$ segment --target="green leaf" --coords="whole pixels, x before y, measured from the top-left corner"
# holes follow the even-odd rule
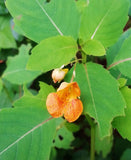
[[[20,52],[19,55],[18,55],[14,57],[9,57],[7,61],[7,67],[2,77],[3,78],[11,82],[12,83],[17,84],[21,84],[25,83],[30,82],[34,79],[39,75],[42,73],[39,71],[30,71],[26,69],[26,65],[29,58],[29,54],[28,53],[31,47],[30,45],[24,46],[26,45],[22,45],[19,52]]]
[[[95,40],[90,40],[86,41],[83,45],[82,43],[82,47],[81,45],[82,49],[86,54],[96,56],[101,56],[105,55],[106,52],[104,47],[103,46],[99,41]]]
[[[129,69],[131,66],[131,44],[130,46],[131,42],[131,34],[124,42],[118,53],[114,59],[113,63],[109,66],[108,65],[108,69],[115,67],[117,67],[123,75],[127,76],[127,77],[131,78],[131,70]]]
[[[78,0],[76,1],[76,5],[77,7],[79,12],[82,13],[87,6],[88,6],[89,2],[89,0]]]
[[[89,115],[95,119],[98,124],[99,129],[100,133],[100,138],[103,138],[110,135],[111,122],[113,118],[120,115],[124,115],[124,111],[125,103],[123,98],[119,90],[119,86],[116,80],[111,76],[107,70],[106,70],[100,65],[92,63],[89,63],[85,65],[79,64],[77,64],[75,70],[76,76],[73,81],[77,81],[79,85],[81,92],[81,99],[83,103],[84,107],[84,113]],[[68,82],[71,79],[73,68],[67,75]]]
[[[0,149],[0,159],[3,160],[12,160],[16,159],[23,160],[34,160],[38,159],[41,160],[45,160],[49,159],[49,156],[55,131],[56,130],[55,119],[51,119],[45,109],[36,107],[29,107],[27,108],[21,108],[5,109],[1,110],[0,115],[0,144],[1,142]]]
[[[54,88],[53,87],[46,84],[42,82],[40,82],[40,90],[38,94],[35,96],[31,94],[33,93],[29,93],[31,92],[25,87],[24,88],[24,94],[19,100],[15,101],[14,106],[17,107],[23,107],[28,106],[26,107],[30,106],[37,107],[42,107],[42,108],[46,107],[46,99],[49,93],[54,92]]]
[[[130,142],[131,140],[131,124],[130,126],[131,118],[131,89],[130,89],[127,87],[123,87],[122,89],[121,87],[121,91],[123,95],[123,98],[124,96],[126,102],[126,106],[127,108],[125,110],[125,116],[123,117],[119,117],[115,118],[113,122],[113,126],[116,128],[123,138],[127,138]]]
[[[6,5],[9,11],[13,17],[16,25],[22,30],[27,37],[37,42],[39,42],[44,39],[52,36],[61,35],[68,35],[72,36],[76,39],[78,37],[78,33],[80,20],[79,12],[77,10],[74,0],[54,0],[48,3],[44,0],[33,0],[35,1],[29,0],[22,0],[16,1],[13,5],[14,1],[12,0],[6,0]]]
[[[123,33],[115,44],[107,50],[107,55],[106,53],[107,61],[108,66],[113,63],[113,62],[115,58],[118,54],[120,50],[123,45],[123,44],[128,37],[131,36],[131,29],[128,29],[127,31]]]
[[[42,72],[46,72],[52,69],[56,68],[61,67],[61,65],[69,63],[72,58],[76,56],[75,55],[77,51],[78,48],[77,47],[76,41],[71,37],[61,36],[55,36],[57,37],[52,37],[44,40],[33,49],[32,52],[31,57],[30,57],[27,65],[27,69],[34,70],[41,70]]]
[[[122,155],[120,159],[121,160],[130,160],[131,158],[131,149],[129,148],[130,149],[126,149]]]
[[[10,21],[10,17],[8,16],[0,16],[0,48],[16,48],[16,43],[11,31]]]
[[[65,125],[67,129],[71,132],[76,132],[80,130],[80,126],[77,125],[73,123],[70,123],[66,122]]]
[[[95,129],[95,147],[97,154],[100,154],[102,151],[102,155],[104,159],[110,152],[113,144],[113,137],[111,133],[111,135],[106,137],[102,139],[100,139],[98,126],[96,126]]]
[[[129,1],[129,0],[106,0],[99,0],[99,4],[97,0],[91,0],[87,8],[84,12],[82,16],[80,31],[80,38],[84,40],[85,41],[92,39],[100,41],[104,46],[104,47],[108,47],[115,43],[116,41],[123,31],[123,29],[128,19]]]
[[[53,146],[54,146],[58,148],[68,149],[71,148],[71,143],[74,139],[74,135],[73,137],[72,131],[71,133],[66,127],[61,127],[63,128],[60,128],[57,132],[55,137],[53,141]]]
[[[0,78],[0,93],[2,89],[3,88],[2,81]]]
[[[129,12],[128,13],[130,17],[131,15],[131,0],[129,0],[130,4]]]

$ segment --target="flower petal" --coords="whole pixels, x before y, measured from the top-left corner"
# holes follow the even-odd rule
[[[52,117],[58,118],[56,117],[61,117],[63,114],[64,108],[63,103],[59,98],[57,94],[58,93],[50,93],[47,98],[46,103],[47,108],[48,112],[52,115]]]
[[[58,89],[57,92],[58,95],[61,100],[63,101],[67,100],[65,101],[71,101],[69,100],[75,99],[80,96],[80,89],[77,83],[77,82],[68,83],[64,82],[63,82]]]
[[[64,108],[64,115],[65,119],[69,122],[73,122],[77,120],[82,113],[83,109],[83,107],[82,102],[78,99],[74,99],[69,102],[67,103],[66,104]]]

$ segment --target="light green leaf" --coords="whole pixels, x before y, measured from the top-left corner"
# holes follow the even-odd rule
[[[104,47],[108,47],[115,43],[116,41],[123,31],[123,29],[128,19],[129,1],[129,0],[106,0],[99,0],[99,2],[96,0],[91,0],[87,8],[84,12],[82,16],[80,31],[80,38],[84,40],[85,41],[92,39],[100,41],[104,46]]]
[[[0,16],[0,48],[16,48],[16,43],[11,31],[10,21],[10,17],[6,16]]]
[[[41,160],[45,160],[49,159],[49,156],[55,131],[56,130],[55,119],[51,119],[45,109],[36,107],[29,107],[27,108],[20,108],[8,109],[4,109],[0,111],[0,144],[1,142],[0,149],[0,159],[3,160],[12,160],[16,159],[23,160],[34,160],[38,159]]]
[[[100,138],[103,138],[110,135],[111,123],[114,117],[121,115],[124,115],[124,111],[125,103],[123,98],[119,90],[119,85],[115,79],[111,76],[107,70],[106,70],[100,65],[92,63],[85,64],[87,65],[77,64],[76,67],[75,72],[76,76],[73,81],[77,81],[79,85],[81,92],[81,96],[80,96],[84,106],[84,113],[89,115],[95,119],[98,124],[99,129],[100,133]],[[73,68],[67,75],[67,78],[69,82],[72,75]]]
[[[71,132],[65,127],[63,127],[59,129],[56,133],[56,135],[53,141],[53,146],[57,147],[58,148],[68,149],[71,148],[71,143],[74,139],[74,137],[72,133],[73,132]]]
[[[122,155],[123,156],[119,159],[122,160],[130,160],[131,158],[131,149],[129,148],[130,149],[126,149]]]
[[[100,139],[98,126],[96,126],[95,129],[95,147],[97,154],[100,154],[102,151],[102,155],[104,159],[110,152],[113,144],[113,137],[112,133],[111,135],[106,137],[102,139]]]
[[[104,47],[103,46],[99,41],[95,40],[90,40],[86,41],[83,45],[82,43],[82,47],[81,45],[82,49],[86,54],[96,56],[101,56],[105,55],[106,52]]]
[[[75,55],[77,51],[78,48],[77,47],[76,41],[71,37],[61,36],[55,36],[57,37],[52,37],[44,40],[32,50],[32,53],[30,57],[27,65],[27,69],[34,70],[40,70],[44,72],[46,72],[52,69],[60,67],[64,64],[65,64],[69,63],[72,58],[76,56]]]
[[[115,67],[117,67],[123,75],[127,76],[127,77],[131,78],[131,69],[130,71],[131,63],[131,34],[124,42],[118,53],[114,59],[113,63],[109,66],[108,65],[108,69]]]
[[[13,0],[6,0],[6,5],[9,11],[13,17],[16,25],[18,25],[22,30],[27,37],[37,42],[39,42],[44,39],[52,36],[61,35],[68,35],[73,36],[76,40],[78,34],[80,18],[79,13],[77,10],[74,0],[54,0],[48,3],[44,0],[19,0],[15,1],[15,5]]]
[[[89,0],[78,0],[76,1],[76,5],[77,7],[79,12],[82,13],[87,6],[88,6],[89,2]]]
[[[121,87],[121,91],[123,95],[123,98],[124,96],[126,102],[126,106],[127,108],[125,110],[125,116],[123,117],[119,117],[115,118],[113,122],[113,126],[116,128],[123,138],[125,138],[129,140],[130,142],[131,140],[131,124],[130,126],[131,118],[131,89],[130,89],[127,87],[123,87],[122,89]]]
[[[24,46],[26,45],[22,45],[20,49],[20,51],[19,55],[18,55],[14,57],[9,57],[7,61],[7,67],[3,75],[2,74],[2,78],[3,78],[11,82],[12,83],[17,84],[21,84],[25,83],[30,82],[34,79],[39,75],[42,73],[39,71],[30,71],[26,69],[26,65],[29,58],[29,54],[28,53],[31,47],[30,45]]]
[[[39,107],[43,108],[46,107],[46,99],[49,93],[54,92],[54,88],[53,87],[46,84],[42,82],[40,82],[40,90],[38,94],[38,95],[35,96],[30,93],[30,92],[25,86],[24,89],[24,94],[19,100],[15,101],[14,106],[17,107],[24,107],[28,106],[26,107],[30,106]]]

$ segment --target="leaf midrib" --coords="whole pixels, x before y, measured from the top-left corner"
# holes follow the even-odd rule
[[[84,67],[85,71],[88,84],[90,93],[92,99],[93,107],[94,109],[97,122],[98,122],[98,117],[96,109],[95,100],[93,95],[93,91],[92,90],[90,81],[88,72],[87,67],[84,63]]]
[[[43,125],[47,122],[51,120],[52,119],[54,118],[52,117],[49,118],[42,122],[37,125],[30,130],[28,131],[15,141],[7,147],[2,151],[0,152],[0,156],[1,155],[5,152],[16,144],[20,141],[25,137],[30,134],[32,134],[33,130],[34,131]]]
[[[91,37],[92,40],[95,36],[102,23],[110,11],[114,2],[111,3],[113,4],[111,4],[109,9],[108,9],[106,13],[100,21],[94,32]]]
[[[38,5],[42,10],[45,15],[46,15],[50,22],[54,27],[60,35],[64,35],[63,34],[59,28],[55,23],[53,20],[46,11],[40,3],[39,0],[35,0]]]

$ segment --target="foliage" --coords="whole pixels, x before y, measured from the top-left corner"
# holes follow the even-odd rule
[[[131,0],[98,0],[80,0],[16,0],[15,2],[12,0],[1,0],[0,5],[0,160],[28,160],[46,160],[69,159],[73,160],[82,159],[103,159],[114,160],[119,159],[123,160],[131,157],[131,129],[130,125],[131,117],[131,44],[131,22]],[[54,69],[61,71],[66,71],[60,80],[55,80],[50,77]],[[56,114],[61,110],[60,115]],[[53,97],[49,98],[51,94]]]

